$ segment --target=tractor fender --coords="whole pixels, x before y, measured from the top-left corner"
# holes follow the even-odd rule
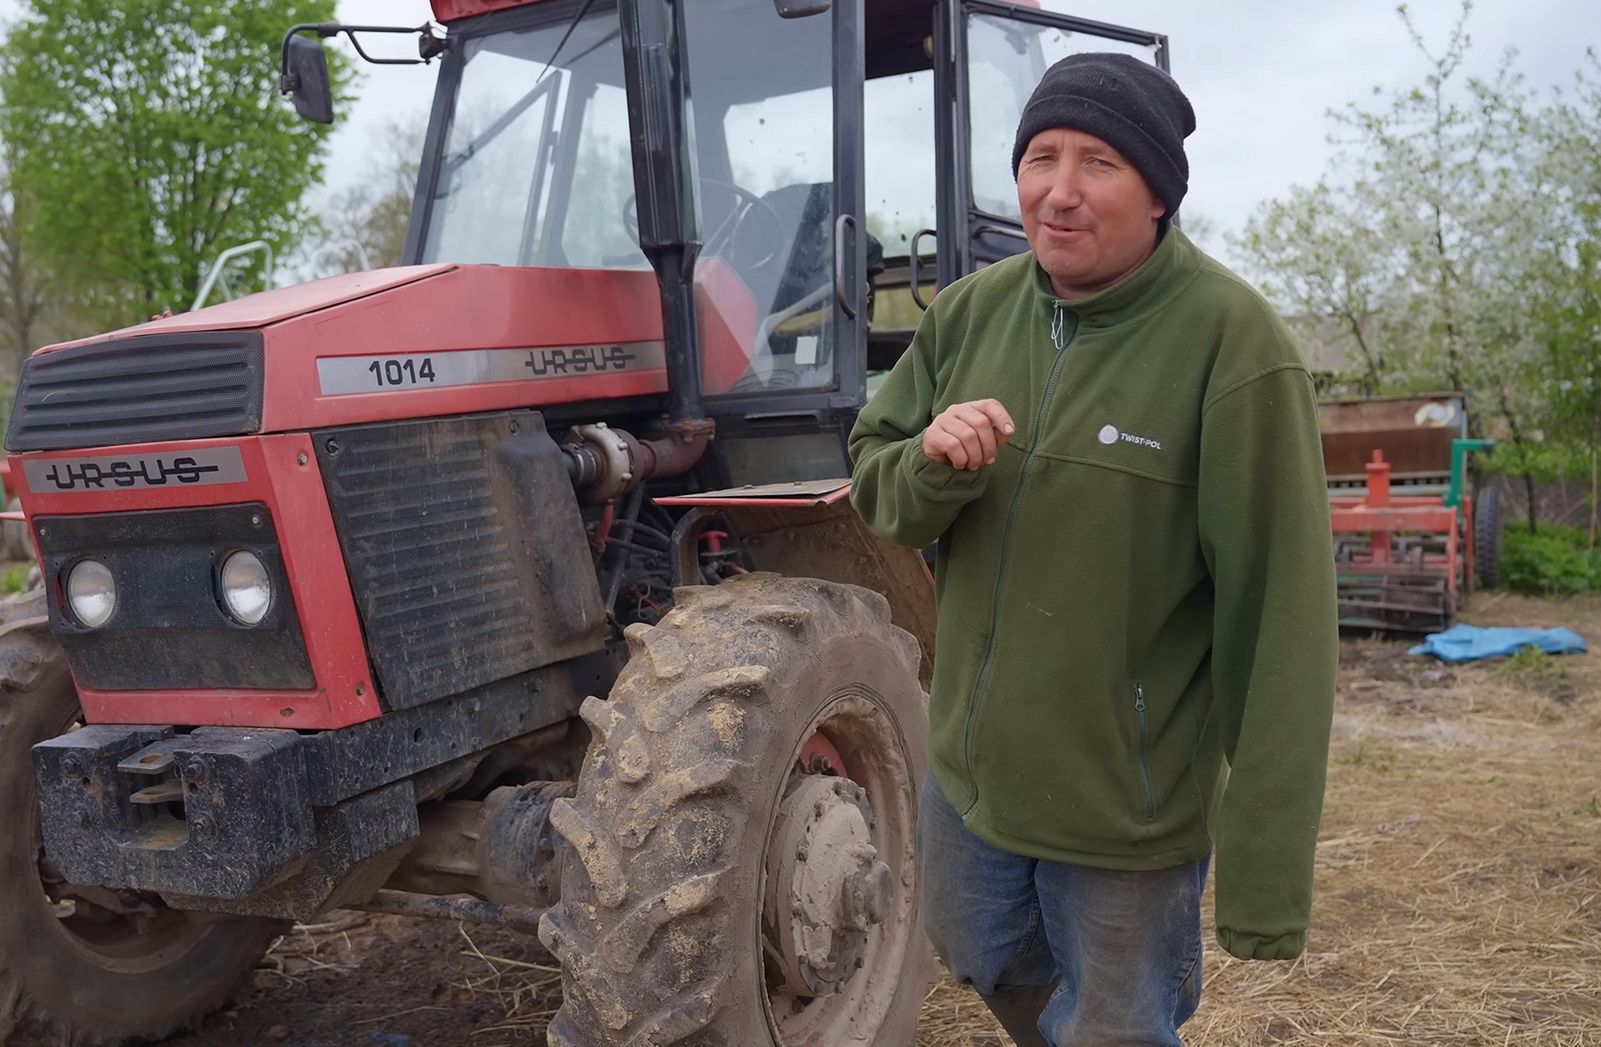
[[[931,680],[936,622],[936,613],[932,575],[920,551],[890,543],[871,531],[849,503],[850,484],[844,480],[809,484],[779,484],[657,499],[658,504],[689,508],[674,533],[675,578],[680,585],[702,584],[698,569],[698,539],[715,518],[740,542],[756,571],[859,585],[882,594],[890,604],[893,623],[917,638],[921,654],[920,678],[926,690]]]

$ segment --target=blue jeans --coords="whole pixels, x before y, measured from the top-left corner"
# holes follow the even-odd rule
[[[1200,908],[1210,856],[1178,867],[1147,871],[1106,870],[1020,856],[991,847],[966,828],[931,775],[924,784],[919,829],[926,929],[951,975],[988,998],[1025,988],[1056,985],[1036,1025],[1051,1047],[1182,1047],[1177,1029],[1194,1014],[1200,1000],[1202,982]]]

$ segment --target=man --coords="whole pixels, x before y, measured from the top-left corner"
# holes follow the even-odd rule
[[[1020,1045],[1175,1045],[1200,996],[1200,897],[1215,848],[1217,939],[1240,958],[1291,959],[1303,951],[1336,671],[1337,629],[1326,499],[1311,380],[1270,306],[1168,222],[1188,188],[1183,139],[1195,128],[1192,106],[1169,76],[1127,55],[1078,54],[1053,65],[1024,109],[1012,157],[1029,251],[947,286],[851,435],[856,508],[879,534],[917,548],[937,540],[939,624],[931,708],[931,764],[920,824],[926,928],[955,978],[973,984]]]

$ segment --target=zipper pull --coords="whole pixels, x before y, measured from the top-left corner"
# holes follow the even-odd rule
[[[1055,348],[1059,351],[1063,349],[1065,344],[1065,316],[1061,299],[1053,299],[1053,319],[1051,331],[1051,335]]]
[[[1142,684],[1135,684],[1136,700],[1136,710],[1143,713],[1146,709],[1145,694]]]

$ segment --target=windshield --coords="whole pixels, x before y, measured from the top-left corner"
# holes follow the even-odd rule
[[[973,202],[978,210],[1016,222],[1021,222],[1011,164],[1014,139],[1024,106],[1047,69],[1055,62],[1071,54],[1092,51],[1126,52],[1155,65],[1157,48],[984,14],[973,14],[969,20],[970,131]]]
[[[620,32],[616,12],[603,9],[574,24],[567,18],[545,26],[472,38],[466,44],[453,113],[428,218],[422,261],[565,267],[644,267],[632,207],[633,182]]]

